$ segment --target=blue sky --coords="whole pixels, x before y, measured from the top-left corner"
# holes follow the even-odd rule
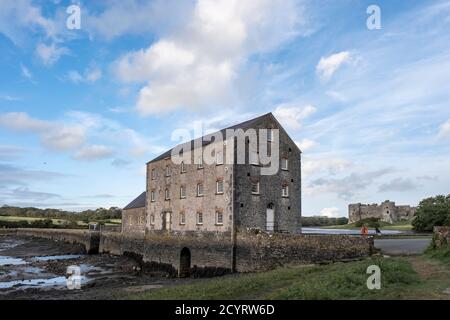
[[[59,208],[72,210],[125,205],[145,189],[145,163],[176,143],[170,136],[176,128],[191,128],[197,120],[210,131],[272,111],[303,150],[303,215],[346,216],[348,202],[374,203],[390,199],[402,204],[417,205],[422,198],[449,192],[450,164],[450,1],[349,1],[253,1],[159,1],[119,0],[74,2],[64,1],[0,0],[0,204]],[[67,9],[73,2],[81,8],[81,30],[70,30],[66,27]],[[369,30],[366,25],[368,5],[378,5],[381,11],[381,30]]]

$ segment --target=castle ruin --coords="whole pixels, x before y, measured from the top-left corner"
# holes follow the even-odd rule
[[[377,204],[363,204],[359,203],[353,204],[349,204],[348,210],[349,218],[349,223],[353,223],[363,219],[372,218],[377,218],[385,222],[391,223],[395,223],[404,220],[409,220],[413,218],[416,211],[416,207],[412,207],[408,205],[397,205],[392,201],[386,200],[379,205]]]

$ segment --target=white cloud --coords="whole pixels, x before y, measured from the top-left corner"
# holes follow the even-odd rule
[[[68,72],[67,77],[71,82],[75,83],[79,83],[83,81],[84,81],[84,79],[82,75],[77,71],[76,70],[72,70]]]
[[[410,178],[404,178],[400,177],[394,179],[387,183],[380,185],[378,191],[381,192],[391,191],[402,192],[413,190],[417,188],[417,184],[413,182]]]
[[[43,32],[47,38],[54,38],[57,33],[57,25],[54,21],[43,16],[40,8],[32,3],[32,0],[17,0],[13,1],[1,1],[0,20],[0,33],[2,33],[6,36],[13,42],[21,45],[25,43],[27,33],[39,30]]]
[[[61,56],[69,53],[69,50],[65,47],[59,47],[54,43],[47,45],[43,43],[39,43],[36,48],[36,54],[45,65],[50,66],[57,62],[60,58]]]
[[[82,148],[75,154],[74,158],[78,160],[85,160],[89,161],[103,159],[110,157],[113,155],[113,150],[109,147],[102,145],[90,145]]]
[[[141,89],[137,101],[137,108],[143,115],[165,113],[183,107],[191,110],[213,105],[225,105],[233,96],[233,85],[238,76],[239,70],[249,54],[267,51],[277,46],[293,36],[298,19],[295,1],[274,2],[270,1],[256,1],[218,0],[212,1],[198,0],[188,21],[171,33],[170,37],[163,37],[148,48],[127,54],[113,64],[118,78],[125,82],[144,82],[148,84]]]
[[[275,117],[279,120],[282,125],[292,129],[296,130],[300,129],[301,125],[301,120],[305,119],[316,111],[315,107],[311,105],[307,105],[303,107],[293,105],[285,104],[277,106],[273,113]]]
[[[296,144],[300,149],[300,150],[304,152],[305,151],[310,149],[316,146],[318,144],[314,141],[306,138],[300,141],[301,142],[296,142]]]
[[[91,83],[95,82],[100,79],[101,79],[102,75],[102,73],[101,69],[97,67],[92,67],[94,68],[88,68],[84,71],[83,75],[78,72],[79,71],[73,70],[69,71],[67,75],[67,78],[72,82],[76,84],[83,82],[87,83]]]
[[[122,149],[122,156],[125,156],[126,150],[131,157],[139,157],[149,154],[157,154],[162,152],[167,149],[159,145],[152,139],[148,139],[132,129],[124,127],[119,123],[113,120],[108,119],[100,115],[82,112],[73,111],[66,114],[63,120],[49,121],[32,118],[26,113],[21,112],[17,113],[6,113],[0,114],[0,126],[15,131],[19,132],[36,134],[40,139],[42,145],[46,148],[55,151],[72,153],[74,159],[81,160],[93,160],[107,157],[112,155],[115,149]]]
[[[351,199],[354,196],[370,186],[377,180],[386,175],[391,173],[395,170],[391,168],[384,168],[384,169],[362,172],[353,172],[346,176],[334,178],[332,177],[323,177],[312,180],[306,188],[305,186],[305,192],[308,194],[315,194],[327,192],[335,194],[342,199],[347,200]]]
[[[69,150],[80,146],[84,143],[86,136],[86,129],[81,124],[75,125],[69,125],[61,123],[52,122],[31,118],[27,113],[21,112],[13,112],[9,113],[0,114],[0,126],[16,131],[37,133],[40,137],[42,144],[47,147],[53,150]]]
[[[339,53],[333,54],[327,57],[322,57],[316,67],[316,71],[322,80],[330,80],[333,75],[340,67],[344,63],[350,62],[351,57],[350,52],[344,51]]]
[[[320,211],[320,215],[332,218],[336,218],[342,216],[340,212],[339,208],[335,207],[327,207],[329,208],[324,208]]]
[[[23,76],[28,79],[32,79],[32,75],[28,68],[25,65],[21,64],[20,64],[22,76]]]
[[[450,136],[450,119],[444,123],[440,125],[439,130],[437,136],[439,139],[448,138],[446,137]]]
[[[302,172],[304,176],[309,176],[315,174],[321,173],[325,173],[329,175],[334,175],[348,169],[353,165],[351,161],[339,158],[334,158],[326,155],[321,158],[305,159],[302,164]]]

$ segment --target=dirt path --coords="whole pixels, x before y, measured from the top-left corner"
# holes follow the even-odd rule
[[[450,268],[438,262],[428,260],[422,256],[418,256],[414,257],[410,257],[410,261],[413,268],[419,275],[421,279],[431,286],[436,286],[436,291],[434,296],[429,298],[441,299],[450,300]]]

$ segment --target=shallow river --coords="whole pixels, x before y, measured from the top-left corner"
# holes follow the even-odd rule
[[[302,229],[302,233],[309,234],[343,234],[358,235],[360,234],[360,230],[356,229],[326,229],[310,227],[303,227]],[[387,235],[392,235],[397,234],[406,233],[405,231],[395,230],[381,230],[382,234]],[[370,234],[375,234],[375,230],[371,229],[370,228],[369,233]]]

